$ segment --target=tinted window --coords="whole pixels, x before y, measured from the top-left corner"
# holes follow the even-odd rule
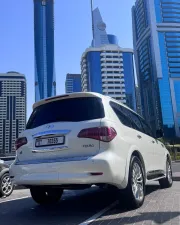
[[[134,113],[130,110],[129,109],[122,106],[120,106],[121,110],[124,114],[125,115],[128,117],[131,122],[131,124],[132,128],[133,128],[141,132],[144,132],[143,128],[138,115]]]
[[[144,133],[152,137],[154,137],[153,133],[151,129],[148,125],[144,120],[144,118],[143,120],[140,116],[139,118],[140,120],[144,130]]]
[[[144,129],[143,128],[140,120],[138,115],[129,110],[128,109],[129,113],[129,117],[131,118],[132,122],[133,128],[139,131],[144,133]]]
[[[153,136],[152,130],[149,127],[143,119],[135,113],[130,110],[129,109],[118,104],[113,102],[110,102],[110,104],[113,109],[120,120],[125,126],[132,127],[132,128],[144,133],[145,133],[148,135]],[[145,131],[146,129],[146,132]]]
[[[35,128],[44,124],[55,122],[77,122],[96,119],[102,118],[106,115],[104,113],[104,109],[101,98],[91,97],[82,97],[80,98],[75,98],[65,99],[59,100],[42,105],[36,108],[33,112],[28,122],[26,129],[31,129]]]
[[[120,105],[116,103],[112,102],[110,102],[110,104],[112,108],[118,117],[120,121],[121,121],[123,125],[130,127],[132,127],[131,121],[127,116],[127,114],[122,110],[125,108]]]

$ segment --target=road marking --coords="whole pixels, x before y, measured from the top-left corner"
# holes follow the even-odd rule
[[[99,217],[109,210],[116,206],[119,202],[120,201],[116,201],[110,205],[94,215],[85,221],[79,224],[80,225],[87,225],[93,222]]]
[[[19,200],[27,198],[30,198],[30,196],[24,196],[24,197],[12,199],[9,199],[4,201],[0,201],[0,204],[5,202],[16,201],[14,200]]]

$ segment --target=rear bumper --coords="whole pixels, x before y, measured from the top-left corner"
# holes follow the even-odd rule
[[[10,170],[10,174],[13,178],[14,183],[18,185],[51,185],[72,184],[84,184],[103,183],[105,182],[112,183],[113,179],[112,178],[111,170],[106,162],[101,160],[96,161],[90,160],[84,161],[69,162],[57,163],[49,163],[25,165],[12,165]],[[98,172],[103,174],[94,176],[90,173],[98,173]]]
[[[12,164],[10,168],[10,175],[15,185],[31,186],[32,185],[57,185],[90,184],[88,185],[94,184],[98,184],[102,183],[114,185],[120,187],[120,185],[124,179],[125,165],[123,164],[119,164],[121,168],[117,167],[115,159],[109,162],[109,160],[93,157],[86,160],[79,161],[61,162],[47,163],[20,165]],[[118,177],[117,175],[117,171],[114,169],[118,170]],[[92,174],[94,173],[102,173],[100,174]]]

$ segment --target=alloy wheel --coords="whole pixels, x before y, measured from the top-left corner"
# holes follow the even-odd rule
[[[142,171],[138,163],[134,163],[132,170],[132,191],[134,196],[136,200],[141,201],[143,200],[144,196],[144,184]]]
[[[5,175],[2,180],[1,184],[1,188],[4,195],[7,196],[12,192],[13,186],[11,181],[9,175]]]
[[[172,169],[170,164],[168,161],[167,166],[167,177],[170,184],[172,183]]]

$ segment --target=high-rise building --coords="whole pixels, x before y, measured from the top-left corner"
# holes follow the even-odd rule
[[[26,81],[25,76],[19,73],[15,72],[7,72],[9,73],[0,74],[0,135],[0,155],[3,156],[14,155],[15,151],[14,147],[15,141],[19,134],[25,129],[26,121]]]
[[[85,51],[82,56],[81,61],[81,73],[82,91],[91,91],[100,93],[114,98],[126,104],[134,110],[136,110],[135,79],[134,74],[133,51],[132,49],[126,49],[118,47],[118,41],[116,35],[108,35],[106,31],[106,25],[103,21],[98,8],[92,11],[93,31],[93,39],[92,46]]]
[[[118,40],[116,36],[111,34],[107,34],[106,29],[106,24],[103,22],[102,17],[98,8],[97,8],[92,11],[93,33],[93,36],[92,47],[100,47],[107,44],[114,44],[118,45]]]
[[[56,95],[56,86],[54,58],[54,0],[34,0],[34,33],[35,55],[35,101]]]
[[[142,114],[154,130],[161,128],[164,130],[165,137],[169,138],[180,137],[180,4],[179,0],[137,0],[132,9],[133,31],[134,47],[138,81],[140,90]]]
[[[105,45],[99,48],[89,48],[83,53],[81,61],[82,83],[82,91],[86,92],[87,91],[97,92],[114,98],[126,104],[134,110],[136,110],[135,81],[134,75],[133,60],[133,49],[123,49],[116,45]]]
[[[82,91],[81,84],[81,74],[67,74],[65,83],[65,87],[66,93],[80,92]]]

